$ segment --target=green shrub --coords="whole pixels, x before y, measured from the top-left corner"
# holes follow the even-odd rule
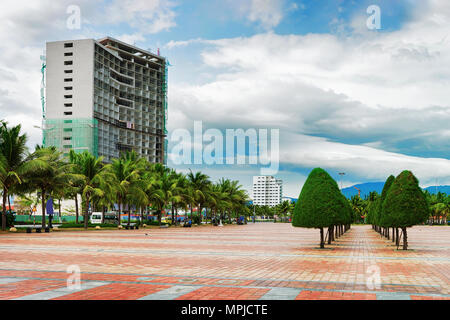
[[[84,224],[82,223],[64,223],[58,228],[84,228]],[[94,227],[99,226],[103,228],[114,228],[118,226],[115,224],[106,224],[108,223],[100,224],[94,224],[88,223],[88,227]]]
[[[15,215],[7,212],[6,215],[6,227],[9,228],[14,226],[15,222]]]
[[[147,226],[148,225],[159,226],[159,224],[158,220],[148,220],[144,222]],[[170,225],[170,223],[165,222],[161,222],[161,225]]]
[[[195,224],[201,224],[201,216],[199,215],[194,215],[192,218],[192,223]]]

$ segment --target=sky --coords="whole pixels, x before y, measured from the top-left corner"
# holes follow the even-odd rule
[[[315,167],[323,167],[344,187],[363,182],[383,181],[391,174],[397,175],[404,169],[412,170],[422,186],[450,184],[450,17],[450,2],[442,0],[358,0],[183,0],[57,0],[1,0],[0,5],[0,118],[12,125],[20,123],[29,137],[28,144],[30,150],[43,139],[39,128],[41,124],[40,85],[40,59],[47,41],[90,38],[97,39],[110,36],[156,53],[158,49],[169,60],[168,119],[169,155],[176,144],[171,135],[181,128],[193,132],[194,121],[201,121],[204,129],[278,129],[280,162],[277,177],[284,181],[284,195],[296,198],[310,170]],[[170,157],[168,165],[182,171],[202,170],[214,180],[224,177],[239,180],[250,192],[253,175],[260,175],[260,165],[176,165]],[[67,21],[72,14],[66,10],[75,4],[80,10],[81,23],[79,29],[67,28]],[[368,29],[367,21],[373,13],[366,10],[374,4],[380,8],[380,28]],[[339,172],[345,172],[341,182]]]

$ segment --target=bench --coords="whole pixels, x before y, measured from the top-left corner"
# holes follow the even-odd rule
[[[26,232],[28,233],[32,233],[33,229],[35,230],[35,233],[42,233],[42,226],[40,225],[16,225],[13,227],[20,228],[26,228]],[[50,228],[47,226],[44,230],[45,233],[49,233],[50,232]],[[54,225],[56,227],[61,225]]]
[[[137,223],[130,223],[130,225],[126,224],[120,224],[127,230],[132,230],[137,229],[135,230],[139,229],[138,225],[135,224]]]

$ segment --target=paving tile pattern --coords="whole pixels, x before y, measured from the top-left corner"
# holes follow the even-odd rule
[[[340,299],[418,300],[429,299],[450,299],[450,227],[418,226],[408,229],[409,251],[398,250],[392,241],[383,238],[368,226],[353,226],[351,230],[325,249],[318,249],[319,231],[294,227],[288,224],[258,223],[239,226],[162,229],[73,232],[55,232],[48,234],[0,234],[0,299],[153,299],[251,299],[278,299],[282,300],[305,299]],[[81,269],[81,289],[73,291],[67,291],[66,282],[68,277],[67,268],[73,264]]]

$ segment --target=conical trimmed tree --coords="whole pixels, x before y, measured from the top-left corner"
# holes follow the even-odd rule
[[[398,175],[390,188],[382,205],[382,211],[385,216],[388,217],[387,222],[393,227],[402,229],[403,237],[403,250],[407,250],[407,228],[425,222],[429,216],[429,209],[425,195],[419,185],[418,179],[413,174],[411,171],[406,170]]]
[[[385,200],[389,190],[393,183],[395,179],[394,175],[390,175],[387,179],[384,185],[381,195],[380,199],[377,203],[376,209],[374,213],[374,222],[377,227],[377,231],[381,233],[382,231],[380,227],[385,227],[382,222],[383,221],[382,212],[382,205],[384,201]]]
[[[342,195],[335,180],[324,170],[320,168],[315,168],[310,173],[302,189],[295,207],[293,215],[292,226],[297,227],[316,228],[320,230],[320,248],[324,248],[324,234],[323,229],[333,225],[341,224],[346,219],[341,216],[349,210],[346,204],[347,200]]]

